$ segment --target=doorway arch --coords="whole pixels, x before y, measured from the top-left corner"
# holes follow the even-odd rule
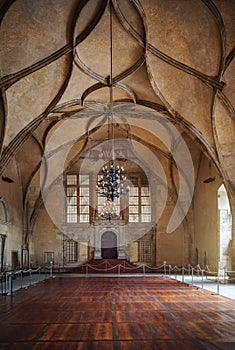
[[[218,190],[218,200],[219,218],[218,222],[219,228],[218,227],[219,235],[219,245],[220,253],[219,251],[220,260],[219,269],[223,269],[230,270],[232,269],[232,256],[231,252],[232,232],[232,219],[231,210],[227,193],[227,192],[223,183]]]
[[[117,238],[116,234],[112,231],[108,231],[104,232],[101,238],[101,257],[104,259],[116,259],[117,257]]]

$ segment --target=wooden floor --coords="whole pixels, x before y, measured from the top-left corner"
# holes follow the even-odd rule
[[[14,293],[13,297],[7,296],[0,296],[0,349],[12,349],[23,350],[32,349],[69,350],[73,349],[82,350],[143,350],[166,349],[172,350],[229,349],[235,349],[235,301],[181,283],[175,280],[171,280],[167,277],[153,277],[60,277],[52,278],[23,290]]]

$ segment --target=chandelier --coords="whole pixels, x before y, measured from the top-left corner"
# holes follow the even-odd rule
[[[119,167],[119,164],[115,169],[115,164],[113,158],[111,162],[110,169],[106,166],[102,168],[102,172],[103,176],[102,174],[99,180],[98,178],[98,185],[96,185],[96,189],[99,194],[105,197],[109,201],[113,202],[115,198],[119,198],[121,194],[124,194],[124,186],[126,182],[126,178],[124,169],[123,167]],[[125,187],[125,191],[129,191],[129,186]]]
[[[112,5],[110,0],[109,6],[110,12],[110,76],[107,77],[107,86],[109,87],[110,97],[110,105],[108,117],[108,139],[110,139],[110,128],[111,130],[111,137],[112,157],[111,161],[109,165],[102,168],[102,175],[98,179],[96,187],[96,192],[100,195],[106,198],[105,204],[98,216],[109,220],[110,222],[114,218],[119,216],[115,211],[114,200],[120,197],[120,195],[125,194],[129,192],[129,186],[125,186],[126,178],[124,168],[119,166],[115,167],[114,146],[113,123],[113,90],[112,67]]]
[[[100,213],[98,214],[99,218],[109,219],[107,220],[111,221],[114,218],[118,218],[119,216],[116,212],[116,210],[113,202],[109,200],[106,200],[106,202]]]
[[[119,216],[116,212],[114,202],[114,200],[120,197],[120,195],[127,194],[129,191],[129,186],[125,186],[127,180],[126,179],[125,172],[124,168],[119,166],[115,167],[114,158],[111,161],[110,167],[106,166],[102,168],[102,175],[98,179],[98,183],[96,186],[96,192],[100,195],[106,198],[105,204],[98,216],[102,218],[108,219],[110,222],[113,218],[117,218]]]

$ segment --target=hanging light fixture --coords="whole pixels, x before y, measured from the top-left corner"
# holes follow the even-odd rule
[[[124,168],[119,166],[115,167],[114,146],[113,119],[113,80],[112,78],[113,74],[112,69],[113,65],[112,34],[112,5],[110,0],[109,6],[110,14],[110,76],[107,77],[107,86],[109,87],[110,97],[110,105],[108,117],[108,139],[110,139],[110,127],[111,129],[111,160],[110,165],[102,168],[102,174],[98,180],[96,187],[96,192],[107,199],[104,206],[98,216],[107,219],[110,221],[114,218],[119,216],[116,212],[114,204],[114,200],[120,197],[120,195],[128,193],[129,189],[129,185],[125,187],[126,179],[125,172]]]
[[[112,158],[110,168],[106,166],[102,168],[102,170],[103,176],[102,174],[99,180],[98,178],[98,184],[96,187],[97,192],[102,196],[106,197],[106,199],[112,202],[113,202],[115,198],[119,198],[122,193],[123,195],[125,191],[128,191],[129,187],[127,186],[124,190],[124,186],[126,182],[126,177],[124,174],[125,172],[123,167],[118,166],[115,168],[114,158],[113,160]]]
[[[116,212],[116,210],[113,202],[109,200],[106,200],[105,204],[102,209],[98,216],[101,218],[108,219],[110,221],[114,218],[119,218],[119,216]]]

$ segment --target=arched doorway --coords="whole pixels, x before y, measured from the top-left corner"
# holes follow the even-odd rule
[[[222,269],[231,270],[232,264],[231,258],[232,254],[231,253],[232,231],[232,217],[231,210],[228,197],[227,192],[223,183],[218,190],[218,197],[219,221],[218,219],[220,238],[219,236],[220,248],[220,262],[219,269],[224,270]]]
[[[111,231],[105,231],[101,238],[101,255],[103,259],[113,259],[117,258],[117,237],[115,233]]]

